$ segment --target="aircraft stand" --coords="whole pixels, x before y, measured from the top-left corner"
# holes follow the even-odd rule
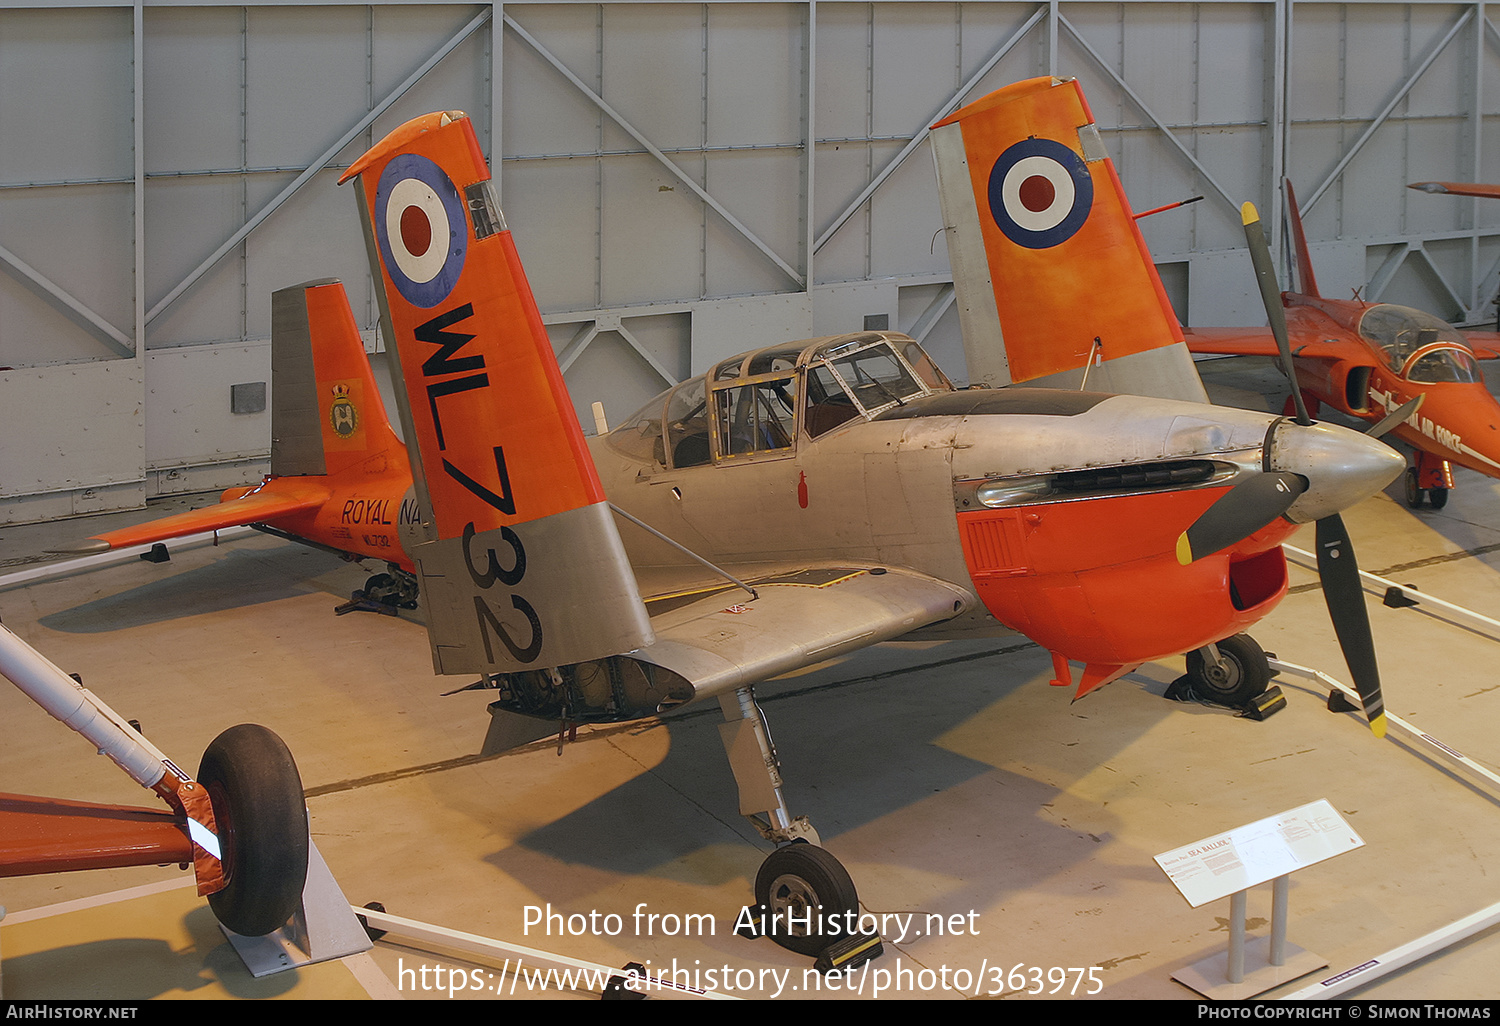
[[[353,911],[320,853],[309,838],[307,875],[300,907],[285,926],[267,935],[255,937],[241,935],[220,924],[220,928],[253,977],[259,978],[290,969],[368,951],[374,944]]]
[[[423,944],[433,945],[429,950],[443,952],[460,951],[497,961],[503,959],[502,979],[488,989],[490,993],[515,995],[514,981],[526,970],[552,969],[585,977],[610,978],[604,997],[618,999],[657,997],[700,998],[712,1000],[738,1000],[731,995],[687,986],[670,978],[650,973],[639,963],[632,963],[621,969],[450,929],[393,915],[378,907],[350,908],[346,911],[357,914],[378,937],[388,932],[401,936],[404,945],[421,949]],[[508,975],[513,983],[507,989],[502,980]]]

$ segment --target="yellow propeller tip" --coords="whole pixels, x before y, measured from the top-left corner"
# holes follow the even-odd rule
[[[1183,532],[1179,537],[1176,544],[1176,558],[1180,565],[1186,566],[1190,564],[1193,560],[1190,542],[1189,543],[1187,532]]]
[[[1241,209],[1242,219],[1242,224],[1247,225],[1259,221],[1258,213],[1253,203],[1247,201],[1243,204]]]
[[[1386,733],[1386,716],[1382,713],[1370,721],[1370,727],[1376,738],[1383,738]]]

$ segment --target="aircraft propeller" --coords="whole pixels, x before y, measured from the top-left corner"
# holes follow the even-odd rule
[[[1420,408],[1426,397],[1426,392],[1421,392],[1395,410],[1390,412],[1373,426],[1366,430],[1366,434],[1373,438],[1379,438],[1407,419]]]
[[[1385,734],[1385,717],[1376,657],[1355,555],[1341,516],[1335,511],[1317,520],[1316,555],[1322,589],[1334,628],[1372,730],[1379,738]],[[1216,550],[1198,548],[1192,535],[1225,536],[1235,533],[1220,524],[1249,524],[1286,499],[1280,510],[1260,522],[1256,530],[1288,508],[1302,490],[1287,487],[1286,474],[1263,474],[1232,489],[1205,512],[1179,540],[1179,559],[1186,543],[1195,557]],[[1251,202],[1242,206],[1243,223],[1267,315],[1280,352],[1283,369],[1291,383],[1297,413],[1296,424],[1309,427],[1312,423],[1302,400],[1291,357],[1285,318],[1271,255],[1259,216]],[[1380,422],[1371,434],[1377,437],[1412,412],[1405,405]],[[1224,505],[1247,507],[1218,512]],[[1263,478],[1265,484],[1250,485]]]

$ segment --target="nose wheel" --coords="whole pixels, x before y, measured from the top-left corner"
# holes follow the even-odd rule
[[[1188,653],[1186,658],[1188,684],[1198,697],[1216,704],[1234,707],[1243,706],[1267,690],[1271,676],[1266,654],[1250,635],[1238,634],[1210,646]]]
[[[1443,509],[1447,504],[1449,488],[1437,487],[1426,489],[1420,488],[1420,477],[1418,469],[1414,467],[1406,471],[1404,482],[1405,501],[1410,509],[1420,509],[1425,501],[1432,509]]]

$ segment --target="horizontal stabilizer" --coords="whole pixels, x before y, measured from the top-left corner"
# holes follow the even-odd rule
[[[98,535],[77,544],[52,551],[72,553],[90,553],[150,544],[204,532],[269,521],[292,514],[318,509],[328,499],[329,490],[321,484],[303,481],[293,482],[273,481],[245,494],[209,507]]]

